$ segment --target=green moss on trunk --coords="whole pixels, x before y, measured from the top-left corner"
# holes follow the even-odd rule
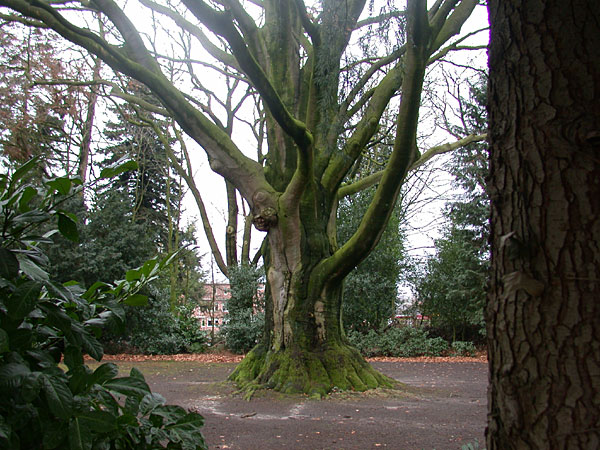
[[[380,387],[392,388],[398,383],[376,371],[362,356],[356,349],[344,344],[334,344],[312,351],[287,348],[279,351],[266,351],[265,346],[259,346],[252,350],[228,378],[237,383],[240,388],[251,394],[256,388],[268,388],[284,393],[293,394],[302,393],[319,398],[326,395],[333,390],[344,390],[363,391]]]

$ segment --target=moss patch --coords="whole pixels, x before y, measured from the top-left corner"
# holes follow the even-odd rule
[[[262,348],[250,353],[238,366],[229,378],[250,396],[259,389],[270,389],[287,394],[304,394],[314,398],[321,398],[333,391],[366,391],[372,389],[398,387],[398,383],[375,370],[354,348],[340,344],[334,344],[315,351],[302,351],[298,348],[266,352]]]

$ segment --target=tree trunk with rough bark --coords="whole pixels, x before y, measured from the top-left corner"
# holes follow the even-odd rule
[[[489,2],[491,30],[489,110],[490,114],[492,269],[487,311],[490,377],[487,449],[600,449],[600,6],[596,0],[534,2],[494,0]]]
[[[310,197],[316,192],[305,193],[300,206],[279,204],[277,208],[277,224],[269,229],[268,240],[264,257],[268,287],[267,296],[266,327],[264,339],[237,367],[231,378],[250,392],[256,387],[268,387],[283,392],[292,393],[303,392],[319,397],[326,394],[334,387],[344,390],[364,390],[383,386],[390,387],[395,383],[376,371],[365,361],[358,351],[350,346],[343,333],[341,317],[342,280],[329,277],[323,262],[332,259],[335,238],[327,232],[327,215],[332,205],[332,198],[322,198],[320,202]],[[324,208],[316,207],[320,203]]]

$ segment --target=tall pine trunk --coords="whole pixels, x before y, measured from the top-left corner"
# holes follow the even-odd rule
[[[489,0],[491,31],[490,62],[490,112],[492,228],[492,275],[487,309],[490,380],[487,443],[489,449],[600,449],[600,19],[598,0],[528,2],[524,1]]]

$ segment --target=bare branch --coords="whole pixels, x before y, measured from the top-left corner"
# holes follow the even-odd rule
[[[264,72],[249,50],[244,40],[235,27],[228,14],[214,10],[200,0],[183,0],[183,2],[195,16],[205,24],[212,32],[225,38],[229,44],[241,68],[251,80],[275,119],[287,134],[292,137],[302,152],[306,152],[312,144],[313,139],[305,124],[295,119],[288,110]]]
[[[447,143],[432,147],[425,152],[415,161],[409,167],[408,171],[414,171],[430,160],[435,156],[447,153],[475,142],[483,141],[487,139],[487,134],[469,135],[464,138],[451,143]],[[379,183],[384,174],[385,170],[382,170],[361,179],[354,183],[340,187],[338,194],[338,199],[355,194]]]
[[[150,0],[139,0],[143,5],[162,15],[169,17],[174,23],[194,36],[211,56],[226,65],[236,69],[240,70],[237,62],[234,57],[221,49],[214,44],[210,40],[200,28],[187,20],[173,9],[165,7]]]
[[[317,46],[321,45],[321,39],[318,27],[315,25],[309,16],[307,11],[306,6],[303,0],[294,0],[298,9],[303,27],[312,40],[313,45]]]
[[[368,18],[360,21],[356,23],[355,29],[359,29],[359,28],[373,24],[379,23],[383,22],[392,18],[398,18],[406,16],[406,11],[395,10],[397,11],[392,11],[382,14],[378,16]]]
[[[430,58],[428,64],[441,59],[446,56],[449,52],[459,50],[479,50],[487,48],[487,45],[473,46],[460,46],[459,44],[469,38],[481,32],[489,30],[489,27],[485,27],[477,30],[473,32],[467,34],[455,42],[449,45],[441,50],[435,55]]]

